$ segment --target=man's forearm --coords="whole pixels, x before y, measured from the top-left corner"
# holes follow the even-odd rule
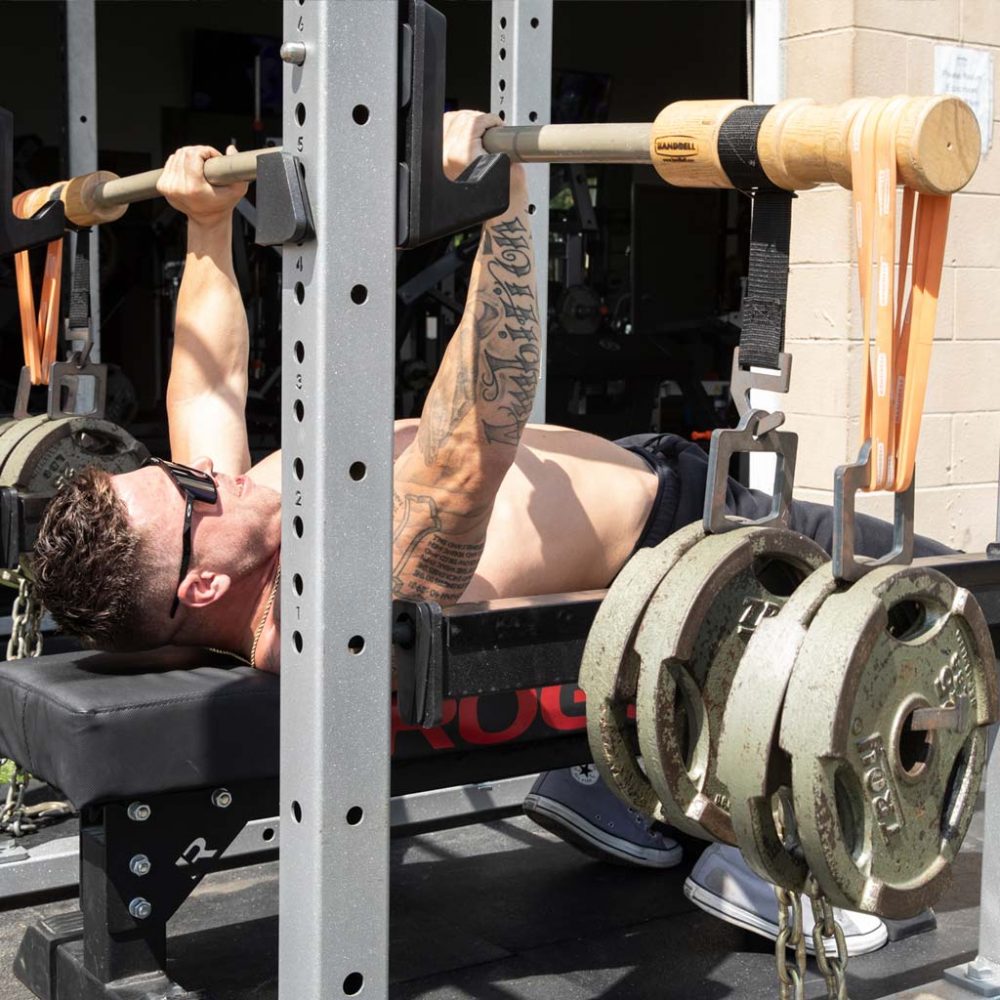
[[[511,463],[531,411],[539,377],[540,351],[535,269],[527,194],[522,184],[513,190],[509,211],[485,225],[472,274],[466,308],[425,403],[417,437],[418,446],[427,467],[473,464],[474,468],[502,476]]]

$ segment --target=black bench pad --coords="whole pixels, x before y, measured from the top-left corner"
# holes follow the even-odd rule
[[[76,807],[151,793],[272,777],[279,774],[279,678],[244,666],[189,665],[196,664],[232,662],[205,652],[174,649],[141,654],[67,653],[0,664],[0,754],[13,758],[34,774],[56,785]],[[156,774],[156,785],[150,788],[151,775]]]

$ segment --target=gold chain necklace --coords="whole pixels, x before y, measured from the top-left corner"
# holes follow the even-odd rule
[[[279,563],[275,576],[264,610],[255,630],[249,661],[252,668],[257,666],[255,661],[257,648],[278,592],[281,575],[281,568]]]

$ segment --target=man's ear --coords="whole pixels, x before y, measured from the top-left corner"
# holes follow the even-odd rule
[[[178,586],[177,594],[181,603],[192,608],[204,608],[214,603],[226,594],[231,584],[231,579],[229,575],[206,570],[190,571]]]

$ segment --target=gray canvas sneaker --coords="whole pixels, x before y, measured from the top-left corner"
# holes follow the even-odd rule
[[[700,908],[725,921],[775,941],[778,934],[778,907],[773,887],[750,869],[737,848],[714,843],[705,850],[695,865],[684,886],[685,895]],[[835,917],[843,928],[849,956],[862,955],[882,947],[888,939],[888,932],[884,923],[876,916],[848,911],[834,907]],[[803,930],[807,951],[811,954],[815,951],[812,933],[815,921],[808,897],[803,897]],[[831,942],[825,946],[828,953],[835,954],[835,945]]]
[[[652,868],[670,868],[681,862],[682,848],[678,843],[657,829],[650,819],[622,802],[604,783],[593,765],[587,764],[541,774],[524,800],[523,810],[535,822],[589,855],[603,861]]]

